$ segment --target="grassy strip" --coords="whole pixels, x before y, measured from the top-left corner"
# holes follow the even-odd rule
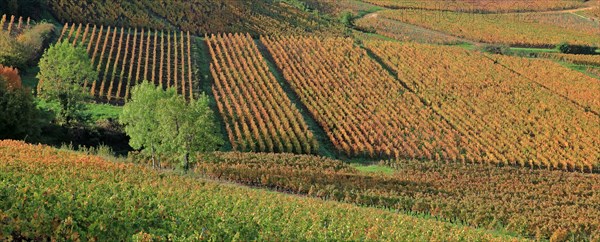
[[[220,241],[243,240],[258,240],[361,241],[365,240],[410,241],[489,241],[514,240],[513,238],[488,232],[431,220],[421,219],[372,208],[363,208],[350,205],[275,193],[191,178],[171,173],[153,171],[139,166],[108,162],[100,158],[41,146],[30,145],[16,141],[0,141],[0,230],[1,240],[84,240],[107,241],[138,240],[215,240]]]

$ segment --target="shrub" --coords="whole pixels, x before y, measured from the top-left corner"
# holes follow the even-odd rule
[[[560,51],[561,53],[570,54],[596,54],[597,47],[578,45],[572,45],[566,42],[563,42],[556,46],[556,49]]]
[[[483,45],[485,46],[481,47],[481,51],[489,53],[496,54],[508,55],[512,53],[512,52],[509,46],[505,45]]]
[[[4,74],[0,74],[0,139],[12,138],[13,139],[21,139],[29,137],[37,137],[40,133],[40,128],[38,124],[38,112],[31,94],[20,86],[20,77],[18,81],[18,86],[5,81]]]

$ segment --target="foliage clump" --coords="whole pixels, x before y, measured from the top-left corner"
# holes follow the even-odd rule
[[[192,153],[216,150],[223,142],[221,137],[214,131],[218,129],[213,113],[208,104],[209,100],[206,95],[201,95],[195,100],[188,101],[182,96],[178,95],[176,89],[170,88],[165,91],[161,87],[157,87],[146,81],[133,87],[131,100],[124,105],[123,111],[119,118],[120,123],[125,126],[125,131],[130,137],[130,145],[135,149],[142,149],[143,152],[152,156],[154,166],[157,155],[180,158],[183,167],[186,171],[195,159]]]
[[[84,82],[94,80],[98,78],[98,74],[94,67],[85,49],[81,47],[73,47],[69,42],[63,42],[54,45],[47,49],[39,63],[40,71],[37,76],[40,81],[38,85],[38,96],[42,99],[49,102],[56,103],[55,110],[57,123],[68,126],[79,122],[83,120],[84,101],[89,98],[90,94],[84,87]]]

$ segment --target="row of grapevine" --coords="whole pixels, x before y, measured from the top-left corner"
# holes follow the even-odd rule
[[[516,167],[500,167],[489,165],[478,165],[415,160],[392,160],[379,163],[380,165],[393,168],[392,173],[386,174],[362,172],[341,161],[312,156],[281,154],[253,154],[233,152],[202,155],[198,159],[206,162],[198,163],[194,171],[212,178],[315,197],[366,206],[388,208],[404,212],[424,214],[439,219],[457,222],[481,228],[492,228],[505,230],[528,237],[534,237],[540,240],[548,239],[563,231],[571,237],[573,241],[594,241],[600,238],[600,210],[593,204],[600,204],[600,189],[596,189],[600,183],[600,174],[586,174],[562,171],[533,170]]]
[[[570,71],[563,67],[559,64],[549,60],[531,59],[526,59],[508,56],[495,56],[499,62],[520,73],[529,79],[550,90],[569,99],[582,106],[586,109],[594,112],[600,116],[600,80],[588,76],[582,73],[575,71]],[[564,55],[568,58],[572,56],[578,57],[580,55]],[[600,58],[597,57],[598,64],[600,64]],[[595,61],[592,56],[589,61]]]
[[[23,17],[17,17],[13,15],[8,15],[4,14],[0,20],[0,31],[6,31],[11,34],[16,34],[23,30],[22,29],[31,27],[32,21],[29,17],[27,19],[23,19]]]
[[[324,130],[338,151],[349,156],[390,157],[401,157],[443,160],[482,161],[483,150],[477,141],[467,140],[448,123],[422,103],[418,97],[402,86],[379,65],[367,55],[365,51],[354,45],[352,39],[328,38],[324,39],[296,37],[264,37],[260,39],[273,55],[277,65],[283,72],[285,78]]]
[[[219,110],[225,121],[226,130],[234,150],[273,152],[316,153],[318,144],[299,111],[291,102],[278,82],[271,72],[253,40],[249,35],[235,34],[214,35],[206,39],[212,59],[211,66],[211,73],[215,83],[213,90]]]
[[[540,64],[533,68],[524,67],[514,70],[511,66],[517,67],[523,64],[508,63],[506,59],[469,51],[455,47],[373,41],[365,45],[397,72],[399,79],[405,82],[423,99],[432,104],[432,108],[452,124],[461,134],[472,139],[480,140],[492,161],[526,166],[585,171],[597,171],[600,161],[600,117],[565,98],[566,95],[582,102],[592,102],[598,96],[592,92],[584,93],[579,91],[584,88],[575,80],[584,76],[567,74],[572,70],[556,66]],[[560,88],[577,87],[562,96],[556,92],[537,83],[544,82],[550,86],[565,85]],[[522,74],[518,71],[537,72],[536,74]],[[511,62],[527,61],[523,59],[515,59]],[[556,75],[557,71],[568,73],[563,75]],[[567,78],[563,80],[551,80],[555,78]],[[547,69],[558,68],[552,72]],[[596,80],[590,79],[586,83]]]
[[[475,1],[471,0],[457,0],[453,1],[439,0],[420,1],[418,0],[405,0],[401,1],[395,0],[365,0],[365,2],[381,6],[398,9],[414,9],[435,10],[439,10],[476,13],[496,13],[519,12],[544,11],[570,9],[584,6],[582,2],[570,0],[557,0],[547,1],[543,0],[537,1],[509,0],[479,0]]]
[[[542,57],[550,58],[555,60],[562,61],[570,62],[571,63],[583,65],[598,66],[600,67],[600,55],[594,55],[574,54],[552,53],[544,53],[546,54],[541,54]]]
[[[535,22],[531,21],[519,14],[484,14],[462,13],[443,11],[434,11],[409,9],[407,10],[386,10],[378,12],[378,16],[385,18],[391,19],[446,33],[446,34],[479,42],[488,43],[496,43],[505,44],[513,46],[534,47],[548,47],[552,48],[558,44],[564,42],[580,45],[595,46],[600,42],[600,37],[597,32],[590,32],[580,31],[575,28],[562,26],[551,23],[539,21]]]
[[[403,241],[518,241],[515,237],[429,219],[416,217],[380,209],[363,207],[255,189],[158,171],[139,166],[106,160],[99,157],[61,150],[46,146],[25,144],[21,141],[0,141],[0,189],[2,196],[2,232],[0,236],[1,241],[27,240],[137,241],[162,241],[166,240],[205,241],[257,240],[262,241]]]
[[[194,82],[191,54],[192,38],[189,33],[179,32],[166,33],[162,31],[142,29],[141,30],[99,26],[86,24],[70,24],[66,23],[61,33],[58,41],[67,41],[75,46],[80,46],[86,49],[99,75],[98,80],[88,80],[86,84],[90,89],[92,95],[103,101],[114,102],[122,102],[129,98],[131,87],[144,80],[148,80],[165,88],[172,87],[176,88],[179,93],[189,98],[193,98]]]

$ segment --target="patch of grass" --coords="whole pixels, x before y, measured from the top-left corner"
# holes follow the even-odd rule
[[[119,115],[122,111],[122,107],[121,106],[117,106],[106,104],[89,103],[85,105],[87,106],[86,114],[90,117],[93,122],[95,122],[99,120],[106,120],[110,119],[117,120]]]
[[[535,53],[558,53],[560,52],[556,49],[552,48],[553,49],[541,48],[527,48],[515,47],[511,47],[511,50],[516,52]]]
[[[594,73],[588,71],[590,67],[591,68],[595,68],[595,67],[587,65],[576,64],[568,62],[555,60],[558,63],[563,66],[572,70],[580,72],[588,76],[593,78],[600,79],[600,76]]]
[[[388,166],[374,165],[370,165],[356,164],[352,164],[350,165],[361,172],[368,173],[375,173],[390,174],[394,174],[395,172],[395,170]]]
[[[85,115],[88,116],[90,121],[94,123],[100,120],[107,120],[111,119],[113,120],[117,120],[119,115],[122,111],[122,106],[116,106],[108,104],[90,103],[85,104],[86,109],[84,112]],[[57,103],[49,103],[41,99],[37,99],[36,102],[39,109],[44,110],[53,110],[57,109]]]

